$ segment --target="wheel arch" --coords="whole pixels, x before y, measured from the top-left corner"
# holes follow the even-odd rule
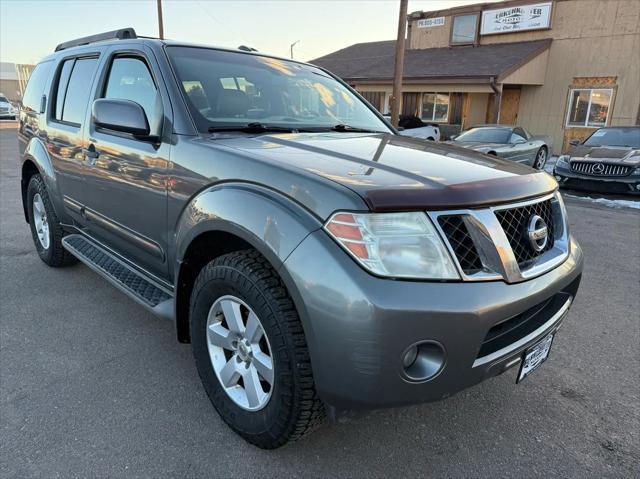
[[[216,257],[235,251],[250,248],[255,249],[267,260],[280,276],[288,290],[300,315],[307,316],[294,282],[281,265],[307,235],[321,227],[321,221],[301,206],[281,194],[260,186],[241,183],[227,183],[204,190],[192,200],[183,212],[176,227],[175,274],[175,318],[178,341],[185,343],[190,342],[189,319],[189,306],[193,285],[201,268]]]
[[[21,167],[21,188],[23,207],[26,222],[29,223],[27,199],[27,191],[29,182],[32,176],[39,173],[42,177],[48,190],[52,205],[58,218],[62,219],[61,213],[65,210],[62,207],[62,199],[59,194],[59,190],[57,180],[51,159],[45,146],[41,140],[37,138],[32,138],[26,146],[23,155],[23,159]]]

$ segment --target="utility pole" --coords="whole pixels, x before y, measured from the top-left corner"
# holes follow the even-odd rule
[[[402,95],[402,85],[405,43],[407,16],[408,0],[400,0],[400,10],[398,24],[398,32],[396,45],[393,90],[391,101],[391,122],[394,127],[398,126],[400,107],[400,103]]]
[[[157,0],[157,13],[158,17],[159,37],[160,39],[164,39],[163,17],[162,12],[162,5],[161,0]]]
[[[298,40],[290,45],[290,55],[291,59],[294,59],[293,49],[296,44],[300,42],[300,40]]]

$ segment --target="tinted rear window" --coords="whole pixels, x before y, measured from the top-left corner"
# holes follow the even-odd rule
[[[52,65],[51,61],[41,63],[36,66],[31,74],[25,91],[23,97],[23,104],[25,109],[37,112],[40,112],[41,102],[44,91]]]
[[[84,120],[92,84],[93,77],[97,66],[98,58],[82,58],[75,60],[68,83],[64,97],[64,102],[62,108],[62,113],[60,118],[62,121],[80,125]],[[61,94],[61,89],[57,94]]]

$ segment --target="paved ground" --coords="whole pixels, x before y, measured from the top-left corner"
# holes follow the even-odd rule
[[[515,386],[515,370],[442,402],[372,413],[364,418],[327,426],[305,440],[271,453],[248,445],[230,431],[216,415],[200,385],[188,345],[177,344],[172,324],[156,319],[82,265],[56,270],[47,268],[36,256],[21,210],[14,129],[0,129],[0,367],[0,453],[2,477],[284,477],[288,476],[375,477],[421,476],[448,477],[639,477],[640,377],[638,299],[640,295],[640,215],[638,210],[607,208],[571,198],[568,206],[573,230],[581,241],[588,259],[582,287],[571,315],[554,343],[550,360],[524,383]]]

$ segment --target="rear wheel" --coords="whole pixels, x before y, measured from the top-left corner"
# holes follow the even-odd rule
[[[56,215],[50,200],[44,181],[40,175],[36,174],[31,177],[27,191],[27,202],[30,227],[34,243],[39,256],[48,266],[59,267],[75,263],[77,259],[62,247],[62,241],[64,231]]]
[[[538,151],[534,160],[534,168],[538,170],[543,170],[546,164],[547,158],[548,156],[546,147],[542,146]]]
[[[307,346],[299,317],[282,281],[267,261],[256,250],[244,250],[219,257],[205,266],[198,276],[192,292],[190,319],[192,346],[198,371],[209,398],[224,421],[237,433],[249,442],[259,447],[269,449],[276,448],[301,437],[320,424],[324,417],[324,408],[315,391]]]

